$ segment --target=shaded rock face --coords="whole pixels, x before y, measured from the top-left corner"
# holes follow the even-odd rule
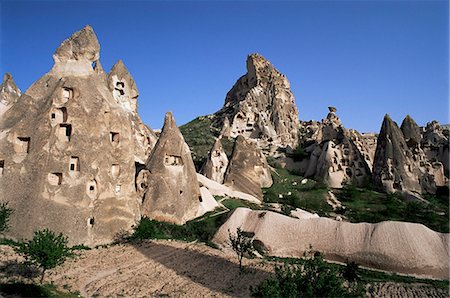
[[[21,95],[21,91],[20,90],[16,85],[10,73],[6,73],[3,78],[3,82],[0,86],[0,120],[4,113],[10,106],[14,104]]]
[[[421,133],[420,128],[414,120],[408,115],[407,115],[403,121],[400,127],[401,130],[403,134],[405,141],[410,149],[418,146],[420,144],[421,140]]]
[[[231,159],[225,175],[225,184],[228,185],[237,190],[251,195],[262,200],[263,197],[261,187],[270,187],[273,182],[268,164],[264,155],[251,140],[246,140],[243,136],[239,135],[236,139]]]
[[[298,139],[297,133],[299,125],[298,112],[293,95],[290,89],[290,84],[286,77],[277,70],[264,58],[257,54],[253,54],[247,57],[247,74],[241,77],[227,94],[223,108],[215,114],[218,122],[217,126],[220,126],[228,117],[229,121],[230,136],[235,137],[239,135],[256,140],[258,147],[262,148],[296,146]]]
[[[154,136],[150,129],[144,126],[138,115],[125,110],[114,98],[106,83],[104,73],[98,72],[92,67],[91,62],[99,59],[99,46],[91,27],[86,27],[62,43],[55,53],[55,64],[51,71],[35,82],[2,117],[0,124],[0,189],[2,201],[8,201],[14,210],[9,235],[16,238],[30,238],[34,231],[45,227],[68,236],[71,244],[83,243],[89,245],[108,243],[120,232],[130,229],[140,217],[140,196],[136,188],[136,174],[138,166],[144,163],[154,144]]]
[[[303,156],[297,157],[293,151],[288,151],[288,156],[294,153],[294,162],[288,158],[287,166],[292,167],[299,171],[301,175],[314,178],[322,181],[331,187],[336,188],[340,188],[346,184],[352,184],[358,186],[363,186],[367,183],[371,176],[371,171],[370,150],[361,134],[354,130],[348,130],[344,128],[339,118],[336,114],[336,108],[329,106],[329,112],[326,118],[320,122],[312,121],[301,123],[300,134],[300,145],[303,151]]]
[[[448,178],[449,176],[449,131],[442,128],[437,121],[430,121],[426,126],[424,130],[420,145],[429,161],[434,162],[438,161],[443,164],[445,176]]]
[[[373,177],[376,184],[384,190],[391,193],[397,191],[411,191],[421,193],[421,187],[417,178],[419,175],[419,171],[414,160],[411,152],[408,147],[401,131],[395,122],[387,114],[384,118],[378,138],[373,169]]]
[[[228,165],[228,158],[222,146],[220,138],[218,138],[215,142],[203,167],[202,168],[201,173],[208,178],[212,180],[222,184],[224,182],[224,178]]]
[[[200,204],[200,192],[194,165],[189,148],[176,124],[172,114],[170,112],[166,114],[164,125],[157,143],[149,158],[146,163],[146,167],[149,171],[147,180],[148,186],[143,201],[141,210],[143,215],[156,220],[169,222],[177,224],[182,224],[191,219],[195,218]]]

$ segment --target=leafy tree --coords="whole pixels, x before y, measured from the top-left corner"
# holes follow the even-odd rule
[[[5,203],[0,203],[0,233],[3,232],[7,231],[9,227],[9,218],[10,216],[13,212],[13,210],[8,207],[8,203],[7,202]]]
[[[15,248],[17,252],[25,257],[27,261],[38,266],[42,269],[41,281],[42,284],[46,270],[51,269],[63,264],[67,258],[73,256],[72,249],[67,246],[69,239],[61,233],[57,234],[47,229],[39,231],[35,231],[33,239],[27,242],[21,243]]]
[[[343,271],[343,276],[346,280],[350,282],[354,282],[359,280],[359,273],[358,275],[359,269],[359,265],[355,262],[348,262],[345,267]]]
[[[238,227],[235,235],[230,232],[230,230],[228,230],[229,234],[229,238],[233,249],[237,255],[239,263],[239,268],[241,273],[243,271],[242,260],[245,254],[246,254],[250,253],[253,249],[253,240],[249,237],[242,231],[240,227]]]

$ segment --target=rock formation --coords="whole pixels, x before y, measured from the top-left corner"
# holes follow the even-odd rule
[[[201,173],[208,178],[219,183],[223,183],[225,174],[228,164],[228,158],[222,146],[220,138],[218,138],[215,142],[212,148],[206,161],[201,170]]]
[[[14,212],[11,218],[11,230],[8,235],[17,238],[27,238],[32,236],[34,231],[45,227],[68,236],[71,244],[81,243],[91,245],[110,242],[117,233],[130,229],[140,217],[140,196],[136,188],[136,174],[143,165],[156,139],[151,130],[145,127],[137,114],[126,109],[115,99],[106,82],[106,75],[100,66],[100,47],[95,34],[90,26],[86,26],[61,44],[54,55],[54,65],[51,71],[38,80],[5,112],[0,123],[0,184],[1,200],[9,202]],[[114,71],[109,76],[114,77]]]
[[[425,193],[435,193],[437,187],[448,185],[448,180],[444,174],[444,166],[440,159],[445,160],[448,156],[448,149],[446,157],[444,159],[445,145],[448,148],[448,139],[442,134],[434,133],[436,125],[430,124],[427,126],[429,130],[425,130],[422,139],[421,129],[409,115],[402,122],[401,129],[398,128],[396,123],[386,114],[377,142],[377,148],[375,156],[375,161],[373,173],[375,181],[381,189],[390,192],[414,192],[418,195]],[[434,144],[428,140],[430,139],[438,141]]]
[[[315,251],[320,251],[326,259],[341,262],[355,262],[361,265],[373,268],[407,274],[423,275],[436,278],[449,279],[449,264],[448,260],[449,250],[449,234],[438,233],[421,224],[391,221],[382,222],[374,224],[364,223],[352,223],[324,218],[297,219],[273,212],[252,210],[245,208],[238,208],[219,229],[213,240],[220,247],[229,247],[229,232],[234,233],[238,227],[252,235],[255,243],[269,255],[280,257],[302,257],[304,252],[310,251],[310,244]]]
[[[256,140],[258,147],[267,149],[290,146],[295,148],[298,138],[297,133],[299,125],[298,115],[298,111],[294,101],[294,97],[290,89],[290,84],[286,77],[271,65],[269,61],[257,54],[253,54],[247,57],[247,74],[241,77],[227,94],[223,108],[215,114],[218,127],[229,119],[230,133],[231,138],[239,135]]]
[[[142,214],[156,220],[169,222],[177,224],[183,224],[187,221],[196,217],[197,212],[199,208],[201,198],[200,193],[199,186],[194,165],[189,148],[176,124],[171,112],[166,114],[164,125],[158,140],[146,164],[148,175],[147,181],[148,187],[145,193],[142,205]]]
[[[113,67],[108,75],[108,86],[114,97],[119,104],[125,109],[135,113],[137,112],[137,99],[139,95],[136,85],[128,70],[125,66],[121,59]]]
[[[428,160],[432,162],[438,161],[442,163],[444,167],[444,172],[446,177],[449,178],[449,130],[444,130],[442,126],[436,121],[430,121],[425,127],[421,141],[421,147],[426,155]]]
[[[297,170],[306,177],[313,177],[324,182],[331,187],[336,188],[340,188],[346,184],[352,184],[358,186],[362,186],[370,180],[371,176],[371,169],[370,150],[363,137],[356,130],[347,130],[342,124],[340,119],[336,114],[336,108],[329,106],[329,112],[326,118],[319,122],[312,121],[306,122],[302,122],[300,130],[300,147],[296,152],[292,150],[287,150],[287,162],[286,166]]]
[[[262,200],[263,197],[261,187],[270,187],[273,183],[270,171],[265,156],[261,151],[257,149],[256,144],[250,140],[246,140],[243,136],[239,135],[236,139],[231,159],[228,166],[225,176],[225,184],[237,190],[251,195]]]
[[[0,120],[2,117],[3,113],[13,105],[21,95],[21,91],[20,90],[16,85],[10,73],[6,73],[3,78],[3,82],[0,86]]]

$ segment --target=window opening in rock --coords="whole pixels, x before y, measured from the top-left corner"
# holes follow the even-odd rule
[[[72,130],[72,126],[69,124],[60,124],[59,127],[59,131],[58,136],[59,134],[60,139],[67,141],[70,141]]]
[[[48,181],[50,185],[55,185],[53,186],[60,185],[61,185],[62,181],[62,173],[54,172],[48,174]]]
[[[4,171],[4,160],[0,160],[0,175],[2,175]]]
[[[94,218],[89,218],[88,220],[88,224],[89,226],[93,226],[95,222]]]
[[[164,164],[167,166],[182,166],[183,164],[183,162],[181,156],[169,155],[166,154],[164,158]]]
[[[66,101],[73,98],[73,89],[65,87],[62,90],[62,96],[65,101]]]
[[[199,202],[203,202],[202,197],[201,196],[197,197],[199,198]]]
[[[75,156],[72,156],[70,160],[70,171],[80,171],[79,160],[79,158]]]
[[[16,143],[16,152],[19,153],[29,153],[29,148],[30,138],[28,137],[18,137]]]
[[[110,132],[110,141],[114,144],[118,144],[120,140],[120,134],[117,132]]]
[[[52,113],[51,116],[52,119],[55,119],[56,117],[55,113]]]
[[[95,190],[95,188],[92,184],[89,188],[89,189],[91,192]]]

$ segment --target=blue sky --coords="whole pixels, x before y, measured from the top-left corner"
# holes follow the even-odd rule
[[[421,125],[433,119],[448,124],[449,75],[448,71],[449,13],[448,1],[208,1],[1,1],[1,49],[0,72],[11,72],[19,87],[24,90],[53,67],[52,54],[62,41],[87,24],[92,25],[101,43],[101,62],[107,72],[118,59],[123,60],[133,76],[140,92],[139,112],[144,122],[154,128],[161,128],[165,111],[173,111],[178,124],[183,124],[198,116],[213,113],[222,107],[226,95],[238,78],[246,72],[245,61],[248,54],[258,52],[264,56],[290,80],[301,120],[319,120],[325,117],[329,104],[338,108],[337,112],[346,127],[356,129],[362,132],[379,131],[384,114],[389,113],[399,124],[408,113]]]

